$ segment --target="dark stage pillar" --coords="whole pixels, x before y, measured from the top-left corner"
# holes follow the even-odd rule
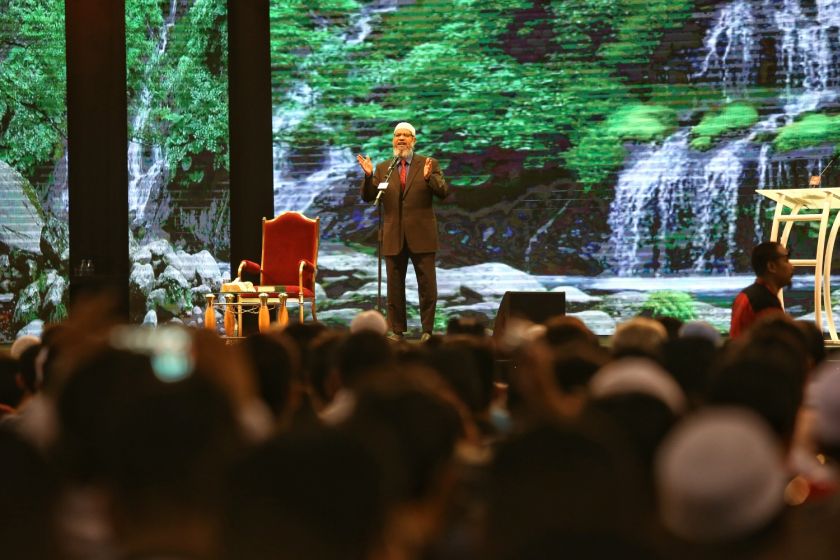
[[[228,1],[229,48],[230,207],[230,243],[231,275],[235,276],[237,267],[244,257],[258,262],[261,254],[261,218],[273,216],[272,104],[269,23],[269,0],[232,1]]]
[[[127,318],[128,306],[128,200],[125,11],[124,0],[69,0],[65,3],[66,31],[68,136],[69,170],[70,288],[71,302],[82,290],[110,288],[116,296],[120,313]]]

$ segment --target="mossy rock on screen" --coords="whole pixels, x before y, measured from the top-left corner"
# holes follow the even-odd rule
[[[622,107],[612,114],[602,125],[591,130],[583,137],[578,145],[568,153],[567,162],[569,166],[577,171],[581,182],[590,185],[605,180],[611,171],[621,166],[627,156],[627,152],[622,145],[626,142],[651,142],[661,140],[677,130],[678,124],[677,113],[672,108],[662,105],[649,105],[637,103]]]
[[[691,147],[697,150],[705,151],[711,148],[717,138],[729,133],[746,129],[758,122],[759,116],[758,111],[751,105],[741,102],[737,102],[725,106],[718,110],[710,112],[704,116],[700,123],[692,128],[692,136]]]
[[[693,320],[697,318],[697,314],[694,301],[690,294],[683,292],[672,290],[663,290],[650,293],[641,307],[642,312],[653,317],[669,317],[684,321]]]
[[[787,125],[780,130],[773,143],[774,149],[779,152],[784,152],[827,144],[840,144],[840,115],[832,116],[821,114],[810,114],[797,121]]]

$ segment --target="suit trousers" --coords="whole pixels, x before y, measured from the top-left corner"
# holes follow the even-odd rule
[[[393,256],[385,256],[387,279],[387,318],[392,331],[396,333],[403,333],[407,331],[405,283],[409,259],[414,267],[418,285],[420,314],[421,318],[422,332],[433,333],[437,293],[435,261],[435,253],[414,253],[409,250],[408,245],[405,241],[400,253]]]

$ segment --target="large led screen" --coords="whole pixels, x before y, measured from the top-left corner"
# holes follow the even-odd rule
[[[375,306],[377,213],[358,196],[362,173],[353,157],[360,152],[380,162],[391,157],[390,142],[395,123],[408,120],[417,128],[417,152],[439,159],[454,193],[436,206],[440,229],[438,329],[454,314],[480,314],[492,320],[504,291],[564,291],[568,309],[600,334],[612,333],[617,322],[641,313],[703,319],[726,331],[731,300],[750,280],[750,247],[768,238],[772,206],[755,189],[803,187],[830,162],[839,139],[840,0],[419,0],[415,1],[277,0],[271,2],[276,212],[294,210],[321,217],[322,241],[319,262],[319,319],[345,324],[358,310]],[[813,317],[813,271],[803,271],[785,299],[794,317]],[[804,226],[791,236],[794,257],[813,258],[815,230]],[[410,270],[408,294],[411,328],[419,330],[416,287]],[[823,174],[823,186],[837,186],[836,170]]]
[[[229,200],[227,6],[226,0],[126,0],[127,89],[129,142],[128,146],[130,255],[130,311],[133,321],[155,324],[174,320],[192,324],[203,321],[204,294],[218,290],[224,278],[229,278]]]
[[[0,3],[0,342],[8,342],[23,333],[40,334],[44,323],[63,319],[67,312],[69,249],[67,171],[67,135],[64,0],[7,0]]]

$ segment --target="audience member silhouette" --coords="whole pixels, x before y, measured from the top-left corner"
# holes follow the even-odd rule
[[[300,405],[303,381],[300,369],[300,359],[298,349],[286,336],[274,333],[249,336],[244,340],[241,349],[251,364],[256,375],[259,398],[267,406],[277,423],[282,426],[287,425]]]
[[[223,558],[233,560],[296,560],[304,558],[314,560],[364,560],[374,558],[383,550],[384,501],[381,466],[364,444],[348,433],[324,429],[317,431],[283,436],[265,443],[246,454],[232,469],[226,498],[223,531]]]
[[[6,427],[0,427],[0,514],[0,554],[5,558],[20,560],[40,560],[62,557],[56,538],[56,510],[58,487],[54,471],[37,449]]]

